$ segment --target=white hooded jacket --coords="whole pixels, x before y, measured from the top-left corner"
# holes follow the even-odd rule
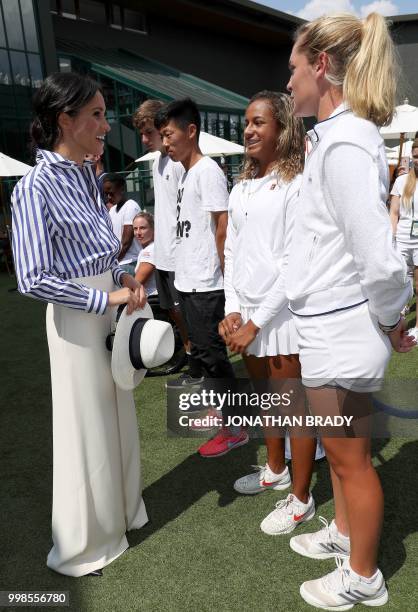
[[[257,308],[251,319],[260,328],[268,324],[281,309],[289,307],[284,285],[284,271],[290,246],[292,231],[297,205],[301,176],[296,176],[290,183],[284,183],[275,173],[259,179],[244,180],[234,186],[229,198],[227,236],[225,244],[225,271],[224,275],[225,305],[225,314],[240,312],[240,306]]]
[[[354,116],[352,112],[342,104],[328,119],[317,124],[308,134],[313,146],[305,165],[296,220],[286,273],[286,290],[292,312],[301,316],[318,315],[353,306],[368,300],[370,309],[384,326],[395,324],[403,307],[410,297],[411,289],[404,260],[393,246],[390,222],[386,204],[388,184],[388,168],[383,140],[372,122]]]

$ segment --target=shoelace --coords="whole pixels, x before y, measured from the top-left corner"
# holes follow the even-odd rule
[[[336,569],[328,574],[323,578],[323,583],[325,588],[330,592],[341,592],[342,589],[346,592],[349,592],[351,583],[350,574],[350,570],[345,567],[344,563],[344,559],[340,557],[335,557],[336,565]]]
[[[257,473],[258,471],[260,480],[263,480],[265,476],[266,468],[266,466],[264,465],[251,465],[251,468],[252,466],[254,472]]]
[[[330,525],[327,519],[321,516],[318,516],[319,520],[321,521],[324,526],[322,529],[312,535],[312,541],[316,542],[321,541],[322,541],[324,536],[324,531],[326,534],[327,542],[330,543],[332,542],[332,539],[330,531]]]
[[[288,515],[293,514],[295,502],[293,494],[289,494],[286,499],[282,500],[279,500],[275,505],[276,510],[280,510],[285,509]]]

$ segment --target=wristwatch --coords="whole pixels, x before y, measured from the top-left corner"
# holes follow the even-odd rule
[[[389,334],[397,329],[401,322],[402,318],[400,315],[400,317],[396,324],[390,326],[381,324],[382,323],[378,322],[378,325],[381,331],[386,334]]]

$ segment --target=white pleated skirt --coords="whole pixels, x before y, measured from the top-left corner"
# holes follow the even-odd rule
[[[297,333],[291,312],[285,307],[264,327],[260,330],[255,339],[247,348],[247,354],[259,357],[298,354]],[[252,315],[256,312],[257,307],[252,307],[240,306],[241,315],[244,323],[251,319]]]
[[[113,382],[110,365],[111,355],[104,344],[112,323],[110,308],[101,316],[49,303],[47,309],[47,333],[50,357],[53,409],[53,489],[52,532],[53,546],[48,556],[47,566],[62,574],[77,577],[108,565],[128,548],[125,531],[142,527],[148,520],[142,495],[138,430],[133,394],[117,388]],[[78,280],[88,286],[110,292],[114,287],[111,272]]]
[[[318,387],[326,385],[332,385],[358,392],[377,392],[382,386],[386,368],[391,357],[392,349],[389,338],[379,330],[376,316],[369,311],[368,302],[352,308],[320,316],[305,317],[295,316],[295,321],[298,337],[303,384],[308,387]]]

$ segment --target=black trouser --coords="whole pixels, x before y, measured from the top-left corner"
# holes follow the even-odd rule
[[[224,317],[225,298],[223,290],[203,292],[183,292],[179,291],[180,305],[181,310],[191,344],[191,356],[190,375],[197,378],[203,376],[210,378],[234,378],[234,372],[227,356],[226,347],[218,332],[218,324]]]

